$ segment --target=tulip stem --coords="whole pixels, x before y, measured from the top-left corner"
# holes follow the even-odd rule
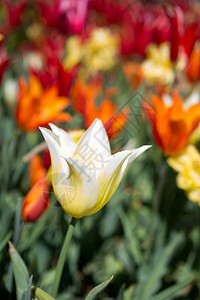
[[[61,250],[56,268],[56,272],[52,290],[52,296],[56,298],[60,282],[66,258],[67,253],[72,236],[77,220],[78,219],[72,218],[67,231],[63,245]]]

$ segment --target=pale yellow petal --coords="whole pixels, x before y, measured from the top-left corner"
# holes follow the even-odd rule
[[[102,208],[109,200],[117,188],[122,178],[121,172],[123,164],[127,159],[127,157],[131,155],[131,151],[122,151],[124,152],[119,152],[111,156],[107,159],[105,160],[103,169],[99,170],[97,176],[99,184],[99,193],[98,202],[94,209],[89,212],[88,215],[92,214],[96,212]]]
[[[198,203],[200,206],[200,188],[192,190],[190,190],[186,192],[186,194],[188,198],[189,199],[194,202]]]
[[[56,195],[58,200],[65,212],[72,216],[76,218],[80,218],[88,214],[95,206],[97,202],[99,191],[99,185],[97,180],[90,169],[88,169],[85,165],[78,161],[72,158],[67,158],[66,161],[70,169],[70,173],[69,177],[65,176],[65,172],[60,171],[57,180],[56,185],[53,186]]]
[[[151,147],[152,146],[143,146],[141,147],[136,149],[119,152],[111,156],[104,161],[104,165],[102,169],[98,170],[97,171],[97,176],[99,184],[99,193],[98,202],[94,209],[88,214],[92,214],[96,212],[102,208],[109,200],[113,194],[116,190],[122,179],[126,170],[128,164],[130,163],[145,151]]]

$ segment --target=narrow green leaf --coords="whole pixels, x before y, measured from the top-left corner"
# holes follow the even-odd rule
[[[49,219],[49,215],[51,214],[51,207],[36,223],[32,224],[30,224],[26,223],[21,234],[21,235],[18,248],[21,252],[27,250],[27,249],[32,247],[32,246],[37,240],[43,232],[47,230],[47,223]]]
[[[23,300],[24,295],[28,285],[29,279],[29,275],[26,266],[17,251],[14,247],[10,241],[9,244],[9,252],[12,263],[15,280],[16,284],[17,300]]]
[[[13,233],[9,232],[0,244],[0,253],[2,251],[8,242],[12,235],[12,234]]]
[[[19,202],[16,209],[15,218],[14,228],[13,237],[13,241],[14,247],[17,247],[19,239],[21,227],[21,201],[19,201]],[[9,265],[6,279],[5,284],[6,287],[9,292],[11,293],[13,284],[13,269],[12,264],[10,261]]]
[[[162,253],[155,259],[157,257],[154,257],[154,260],[152,265],[146,269],[146,274],[149,274],[148,275],[147,279],[142,281],[137,287],[137,297],[139,297],[139,299],[145,299],[143,300],[149,299],[157,292],[160,287],[161,283],[161,280],[165,273],[168,264],[178,247],[179,247],[183,244],[184,240],[184,234],[180,233],[175,233],[172,237],[170,241],[167,246],[163,249]],[[145,270],[144,268],[143,273]]]
[[[123,284],[120,289],[118,294],[116,300],[124,300],[123,294],[125,289],[125,284]]]
[[[184,288],[194,280],[194,277],[192,277],[188,279],[171,287],[168,288],[161,292],[156,296],[151,299],[153,300],[163,300],[172,299],[171,297],[176,295],[180,290]]]
[[[111,278],[110,278],[97,286],[91,290],[87,296],[86,296],[85,300],[93,300],[97,299],[97,296],[106,288],[113,278],[115,276],[111,276]]]
[[[118,212],[123,228],[125,236],[127,240],[129,249],[134,259],[138,265],[142,264],[142,263],[144,259],[142,254],[140,248],[138,241],[135,237],[130,226],[129,221],[124,212],[122,209],[118,208],[117,212]]]
[[[33,286],[31,288],[31,294],[33,299],[38,300],[55,300],[55,298],[54,298],[47,293],[41,289],[37,287]]]
[[[13,244],[16,248],[19,240],[19,239],[21,227],[21,212],[22,204],[20,200],[19,202],[16,210],[15,219],[14,229]]]
[[[12,292],[13,280],[13,272],[12,263],[10,260],[8,267],[7,273],[6,275],[5,286],[7,290],[11,293]]]
[[[132,300],[136,298],[133,298],[134,286],[135,285],[131,285],[129,288],[124,291],[123,296],[124,297],[123,300]]]
[[[27,290],[25,295],[24,300],[31,300],[31,293],[32,279],[32,275],[29,280],[29,282]]]

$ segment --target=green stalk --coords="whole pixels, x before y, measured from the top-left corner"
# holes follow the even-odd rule
[[[66,258],[67,253],[72,235],[77,221],[77,219],[73,218],[72,218],[68,229],[66,235],[59,257],[58,262],[56,268],[56,272],[52,290],[52,296],[56,298],[60,282]]]

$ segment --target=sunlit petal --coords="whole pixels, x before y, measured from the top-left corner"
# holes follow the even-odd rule
[[[136,149],[119,152],[111,156],[104,161],[104,167],[97,172],[97,176],[99,183],[99,188],[100,192],[99,193],[98,202],[94,209],[89,213],[91,214],[96,212],[104,206],[109,200],[117,188],[120,183],[125,172],[128,164],[130,163],[151,146],[143,146],[137,149]]]
[[[72,157],[80,161],[93,170],[98,168],[102,164],[103,160],[110,156],[111,154],[110,146],[107,134],[104,127],[102,123],[99,119],[95,119],[95,120],[82,137],[77,144],[77,145],[73,154]]]
[[[58,140],[58,137],[51,131],[45,128],[39,128],[42,133],[45,140],[48,146],[50,152],[52,167],[52,182],[54,186],[60,169],[62,169],[62,172],[66,174],[66,176],[69,176],[69,169],[68,165],[65,161],[63,157],[64,153],[63,153],[61,148],[56,140]]]
[[[96,204],[98,198],[99,190],[99,185],[97,180],[92,171],[80,162],[72,158],[67,158],[65,163],[69,164],[70,174],[68,178],[65,173],[61,169],[57,177],[56,185],[54,186],[54,190],[56,194],[58,200],[61,205],[66,212],[73,217],[80,218],[88,213]]]
[[[67,132],[53,124],[50,123],[49,125],[55,135],[56,134],[59,138],[60,146],[62,150],[64,156],[67,157],[71,156],[76,146],[76,144]]]

